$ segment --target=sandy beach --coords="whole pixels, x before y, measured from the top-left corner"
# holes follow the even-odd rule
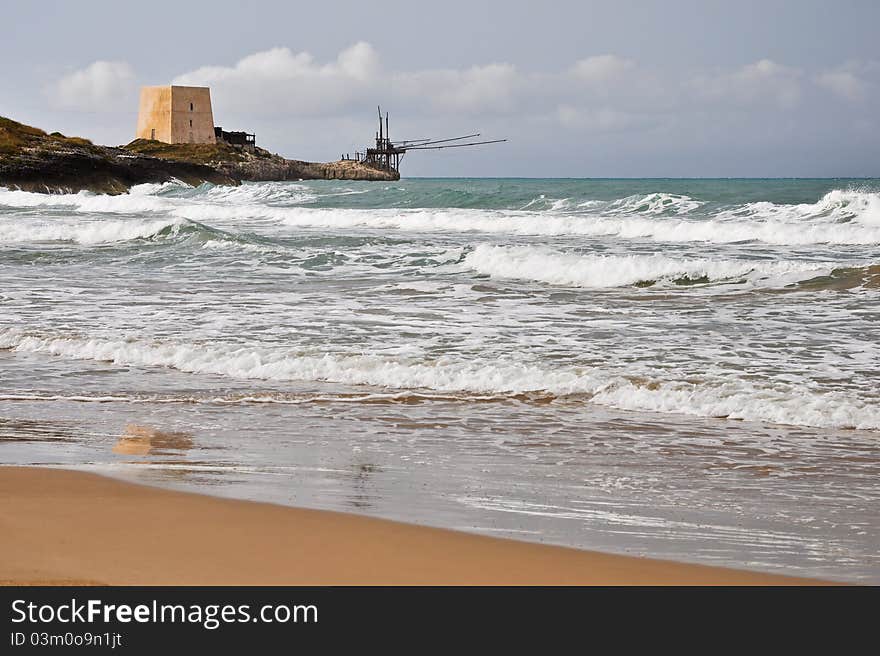
[[[606,554],[478,536],[346,514],[216,498],[131,484],[88,473],[44,468],[0,467],[0,582],[7,585],[69,584],[176,585],[259,585],[470,584],[703,585],[766,585],[813,584],[812,580]]]

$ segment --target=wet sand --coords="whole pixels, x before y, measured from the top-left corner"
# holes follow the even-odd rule
[[[60,584],[181,585],[507,584],[666,585],[767,585],[811,583],[815,581],[757,573],[606,554],[499,539],[339,513],[301,509],[178,492],[127,483],[84,472],[28,467],[0,467],[0,583],[18,585]]]

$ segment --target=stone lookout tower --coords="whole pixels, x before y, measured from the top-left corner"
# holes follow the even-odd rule
[[[167,143],[215,144],[216,140],[209,87],[170,86],[142,87],[141,91],[136,138],[156,140]]]

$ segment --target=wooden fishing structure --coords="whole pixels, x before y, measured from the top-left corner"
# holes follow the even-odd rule
[[[375,168],[388,171],[399,171],[400,162],[405,154],[410,151],[427,150],[467,147],[504,142],[508,139],[500,139],[459,143],[459,142],[480,137],[480,133],[476,133],[457,137],[441,139],[412,139],[393,142],[390,138],[389,114],[385,112],[384,120],[379,106],[378,111],[379,122],[376,136],[375,147],[367,148],[365,152],[355,152],[355,159],[362,164]]]

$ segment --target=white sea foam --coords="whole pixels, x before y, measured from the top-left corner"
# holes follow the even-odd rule
[[[172,218],[151,220],[136,219],[128,220],[73,221],[67,220],[42,220],[38,222],[0,219],[0,243],[63,242],[71,242],[83,245],[99,245],[152,237],[163,230],[168,229],[174,234],[190,222],[180,219]]]
[[[201,202],[241,205],[250,205],[256,203],[290,204],[305,203],[311,202],[318,198],[318,194],[304,186],[287,182],[266,182],[258,184],[245,184],[237,187],[223,186],[212,186],[200,191],[197,195],[184,197]],[[340,190],[340,192],[323,195],[348,195],[365,193],[369,190]]]
[[[838,244],[880,244],[880,226],[861,223],[838,224],[833,222],[797,223],[752,220],[684,219],[671,218],[655,219],[636,216],[622,217],[532,214],[490,210],[376,210],[286,208],[282,210],[259,212],[260,218],[275,218],[290,227],[345,229],[361,228],[415,232],[444,232],[506,234],[528,236],[562,236],[609,237],[677,243],[703,242],[722,243],[759,242],[784,245]],[[211,218],[200,211],[184,215],[194,220],[207,220]]]
[[[653,193],[644,196],[638,195],[631,196],[611,202],[607,207],[607,211],[611,213],[660,215],[661,214],[672,213],[682,215],[698,208],[705,203],[684,195],[661,193]]]
[[[609,385],[597,392],[591,402],[626,410],[650,411],[708,417],[720,417],[782,424],[832,428],[850,428],[870,430],[880,430],[880,406],[875,402],[853,398],[841,392],[818,393],[796,385],[780,383],[761,386],[741,379],[709,384],[697,384],[671,381],[657,384],[641,385],[627,381]]]
[[[712,282],[742,280],[752,285],[777,286],[830,274],[839,264],[791,261],[723,260],[666,257],[660,254],[618,256],[614,255],[561,253],[547,248],[526,246],[511,247],[482,244],[466,255],[462,264],[476,272],[494,277],[537,281],[550,284],[590,288],[605,288],[625,286],[646,282],[707,279]]]
[[[214,221],[234,222],[259,219],[289,227],[342,230],[363,229],[424,233],[438,232],[471,233],[528,236],[563,236],[606,237],[676,243],[708,242],[718,243],[762,242],[767,244],[796,245],[826,244],[837,245],[865,245],[880,244],[880,224],[817,222],[801,224],[752,220],[730,220],[652,219],[634,216],[623,218],[515,213],[491,210],[388,210],[320,209],[293,207],[186,204],[163,209],[167,220],[87,221],[70,222],[62,219],[31,221],[0,219],[0,241],[13,242],[59,240],[87,243],[101,243],[146,237],[168,226],[181,225],[188,221],[210,224]],[[90,198],[92,212],[99,203],[115,204],[105,196],[99,201]],[[133,209],[114,205],[113,213],[127,213]]]
[[[297,228],[374,229],[414,232],[475,232],[516,235],[610,237],[678,243],[700,242],[719,243],[757,242],[786,245],[835,244],[867,245],[880,243],[880,193],[854,190],[832,190],[814,204],[781,205],[767,202],[751,203],[723,210],[712,216],[693,216],[693,211],[704,204],[690,197],[662,193],[629,197],[606,203],[588,200],[571,210],[569,199],[541,200],[545,207],[542,211],[466,209],[337,209],[301,207],[318,197],[309,188],[283,183],[265,184],[185,190],[173,185],[140,185],[127,194],[110,196],[87,193],[50,195],[0,189],[0,206],[19,208],[65,208],[77,212],[95,214],[161,213],[171,218],[186,219],[210,224],[212,220],[262,220]]]
[[[0,330],[0,348],[84,360],[106,361],[127,366],[163,366],[186,372],[226,376],[239,379],[263,379],[277,381],[321,381],[399,389],[426,389],[444,392],[507,394],[541,392],[556,395],[584,395],[590,402],[623,409],[715,417],[725,417],[782,424],[880,430],[880,406],[873,400],[855,397],[841,392],[821,392],[801,385],[776,381],[757,382],[727,377],[698,383],[664,379],[633,378],[610,370],[570,367],[552,368],[509,360],[460,360],[448,356],[431,361],[376,355],[323,354],[305,355],[279,349],[232,345],[224,346],[31,334],[17,329]]]
[[[25,208],[63,208],[85,213],[124,213],[169,212],[192,205],[205,206],[251,206],[255,208],[273,203],[292,204],[313,201],[317,196],[302,186],[285,183],[266,183],[237,186],[206,186],[202,188],[194,188],[183,183],[137,184],[128,193],[116,195],[97,194],[87,191],[71,194],[43,194],[0,188],[0,207]]]
[[[780,204],[764,201],[745,204],[719,213],[719,218],[730,218],[749,217],[770,221],[781,221],[789,223],[802,223],[806,221],[822,221],[838,223],[853,221],[872,226],[880,225],[880,193],[854,190],[831,190],[815,203],[809,204]]]
[[[686,215],[705,204],[688,196],[660,193],[628,197],[605,204],[591,199],[579,204],[574,212],[553,213],[571,207],[568,199],[548,201],[542,198],[531,201],[526,208],[540,201],[550,203],[549,212],[534,212],[491,210],[329,210],[292,208],[284,214],[274,216],[291,226],[352,228],[360,227],[422,231],[478,232],[557,236],[565,235],[604,236],[674,242],[702,242],[731,243],[755,241],[773,244],[797,245],[820,244],[880,244],[880,193],[849,190],[832,190],[814,204],[780,205],[768,202],[748,204],[723,211],[713,218],[659,219],[661,214]]]
[[[555,394],[589,393],[596,386],[589,373],[569,370],[548,373],[533,365],[510,363],[479,364],[457,362],[443,357],[431,363],[369,355],[301,355],[261,348],[227,346],[223,347],[169,343],[33,335],[13,329],[0,332],[0,348],[33,353],[42,353],[76,359],[104,361],[131,366],[164,366],[191,373],[215,374],[244,379],[327,381],[332,382],[402,388],[420,388],[449,391],[518,393],[545,389],[549,384]]]
[[[174,199],[161,196],[162,191],[182,188],[182,183],[136,185],[126,194],[113,195],[97,194],[87,191],[71,194],[43,194],[0,188],[0,207],[23,208],[61,208],[84,213],[136,213],[166,211],[174,207]]]

